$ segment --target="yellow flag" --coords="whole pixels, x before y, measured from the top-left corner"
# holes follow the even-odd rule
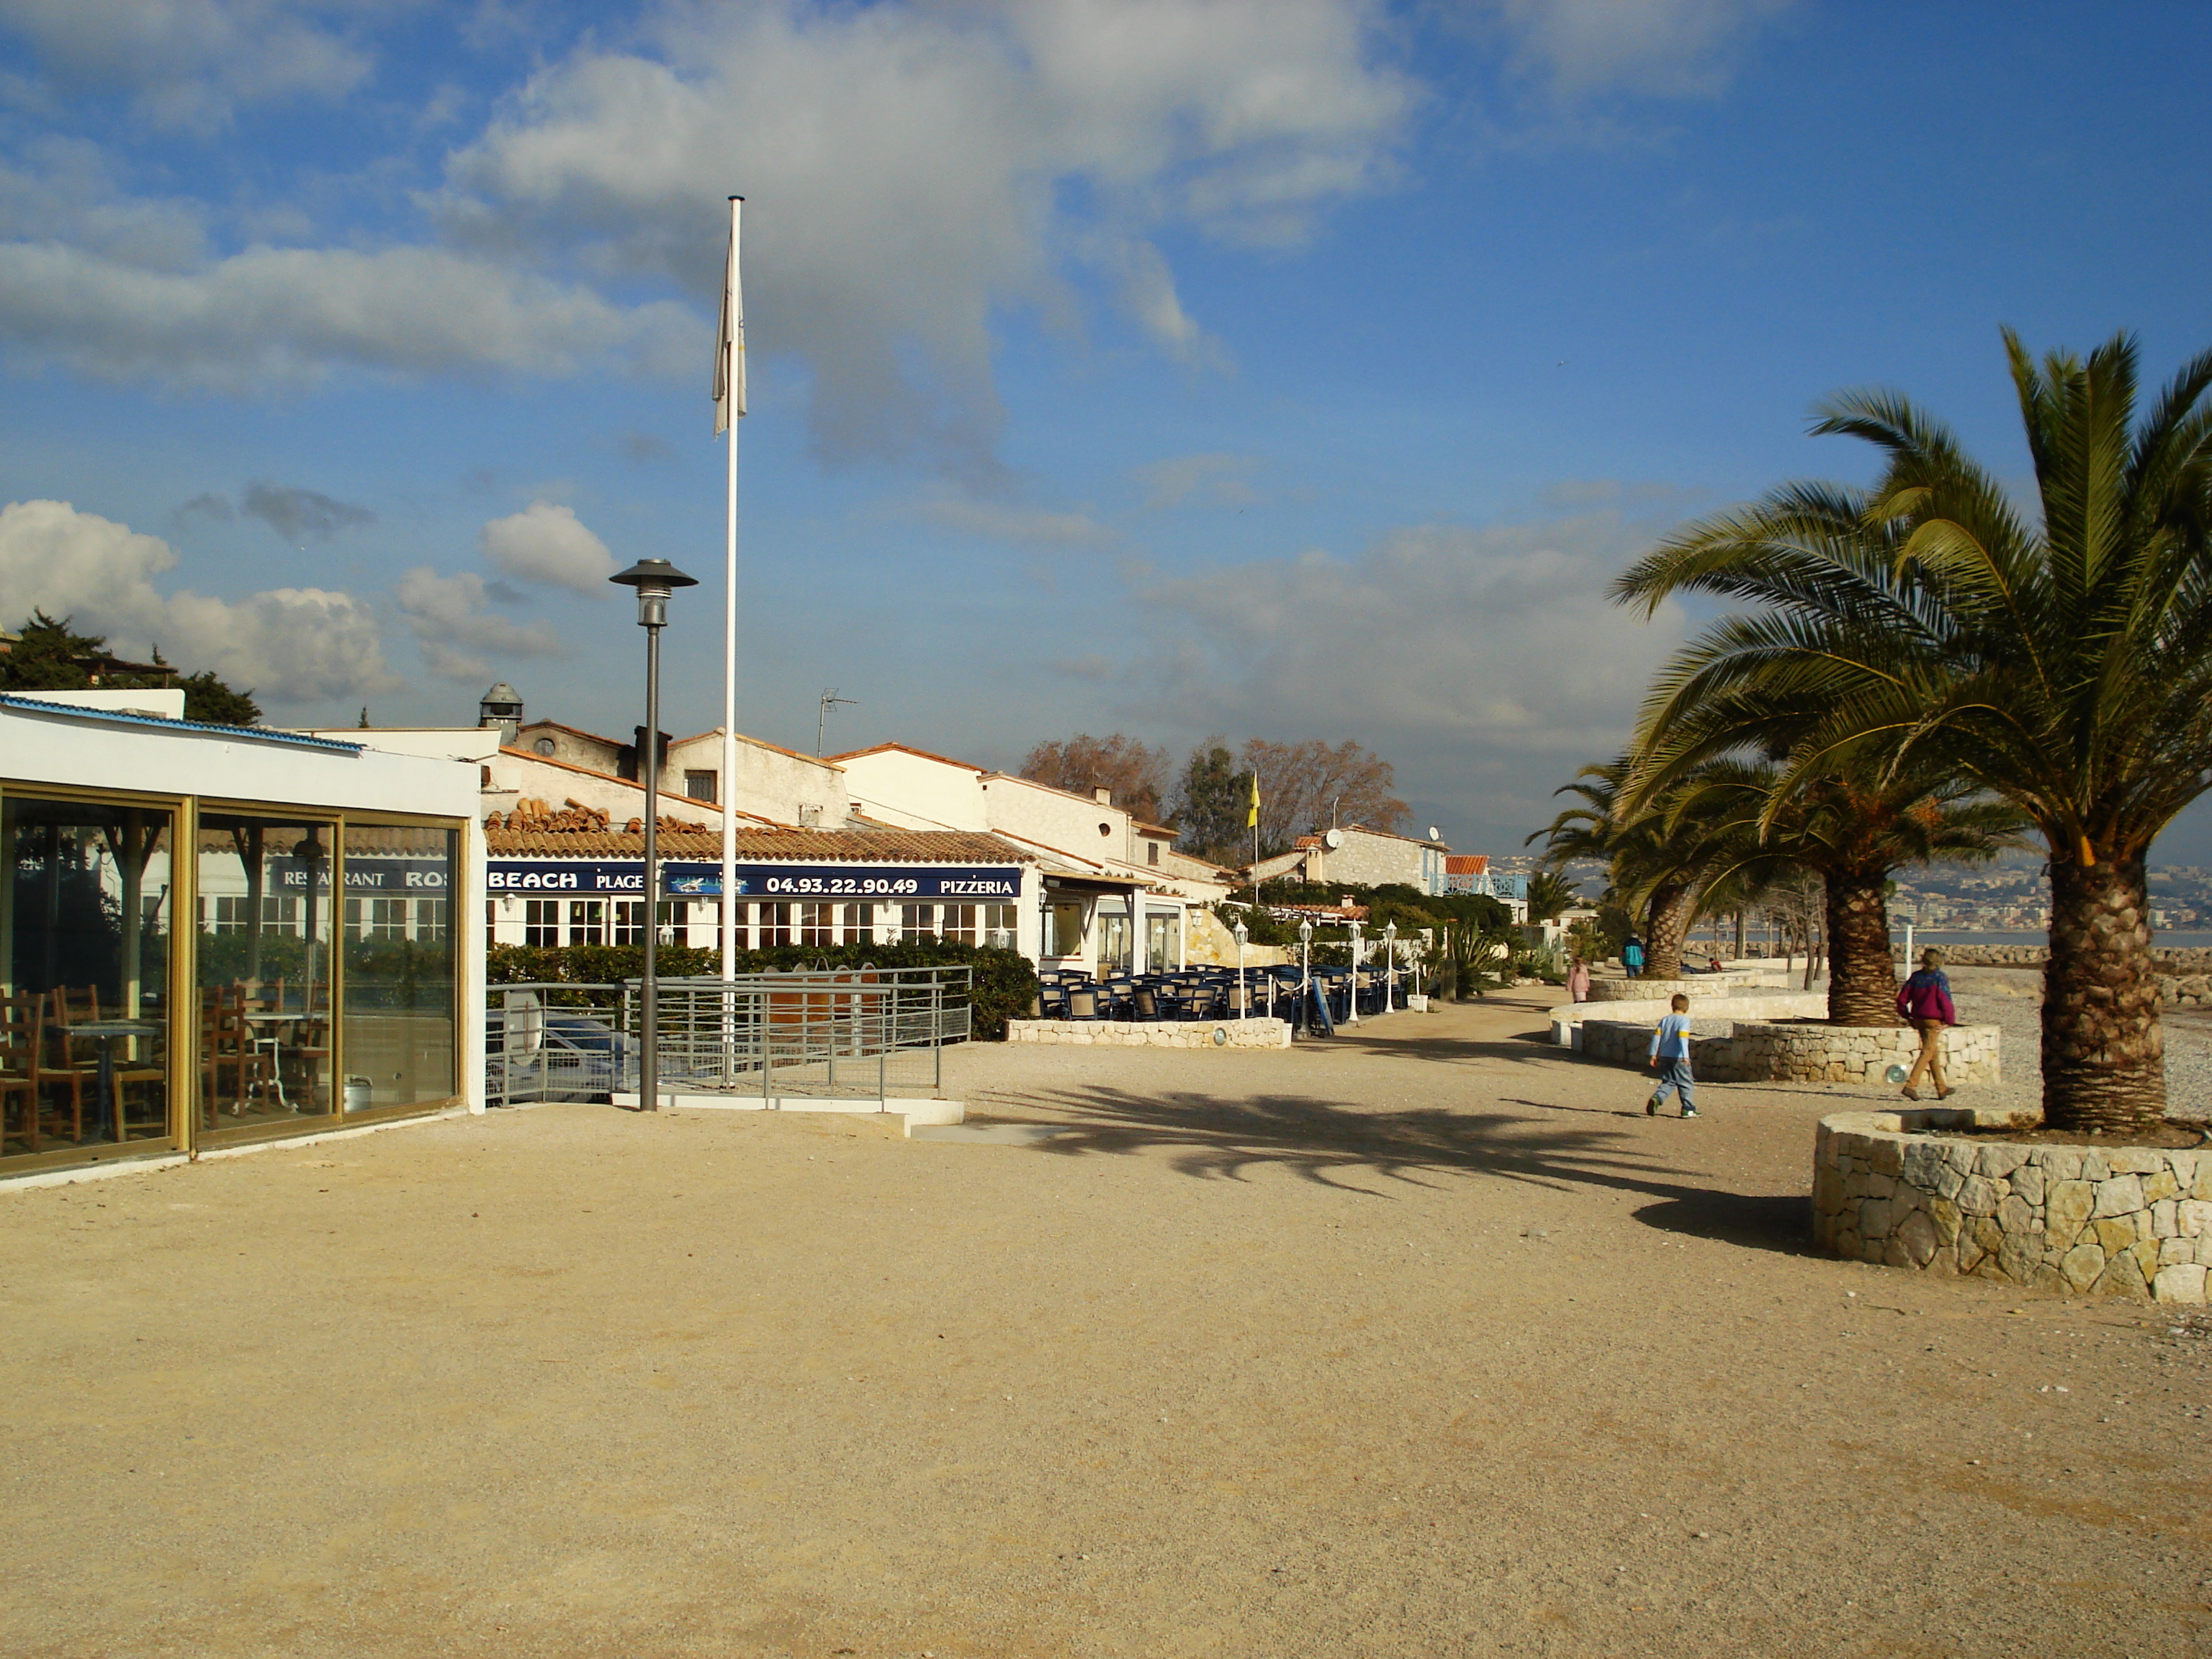
[[[1261,799],[1256,771],[1251,776],[1251,790],[1247,829],[1257,829],[1260,820]]]

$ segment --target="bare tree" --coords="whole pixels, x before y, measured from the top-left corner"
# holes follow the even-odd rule
[[[1288,848],[1298,836],[1339,824],[1358,823],[1373,829],[1396,831],[1411,815],[1407,803],[1394,796],[1395,770],[1391,763],[1350,739],[1334,747],[1317,738],[1289,744],[1256,739],[1247,740],[1241,755],[1244,771],[1257,773],[1261,802],[1260,830],[1262,848],[1272,852]]]
[[[1114,804],[1149,822],[1157,822],[1163,810],[1170,760],[1166,748],[1148,745],[1138,738],[1117,732],[1102,738],[1081,732],[1068,739],[1042,742],[1030,750],[1018,770],[1022,777],[1086,795],[1101,787],[1110,790]]]

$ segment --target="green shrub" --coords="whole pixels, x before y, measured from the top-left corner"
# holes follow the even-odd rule
[[[737,952],[734,969],[741,975],[815,967],[848,968],[867,965],[885,969],[957,965],[970,967],[974,1035],[979,1039],[1002,1040],[1007,1019],[1026,1016],[1037,993],[1037,981],[1029,960],[1014,951],[931,939],[895,944],[776,947]],[[493,945],[488,952],[488,978],[491,983],[618,983],[642,976],[643,952],[641,945],[542,947]],[[662,978],[719,976],[720,953],[714,948],[664,945],[657,951],[657,970]]]

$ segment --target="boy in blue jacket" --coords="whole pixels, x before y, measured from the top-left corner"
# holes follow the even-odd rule
[[[1661,1073],[1658,1085],[1645,1104],[1647,1115],[1656,1115],[1670,1090],[1679,1097],[1681,1118],[1688,1119],[1700,1116],[1693,1103],[1690,1042],[1689,998],[1679,993],[1671,999],[1670,1012],[1661,1019],[1654,1033],[1650,1049],[1650,1064]]]

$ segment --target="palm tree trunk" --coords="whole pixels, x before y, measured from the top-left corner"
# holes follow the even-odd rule
[[[1660,980],[1680,979],[1683,942],[1691,920],[1693,890],[1687,886],[1663,886],[1655,893],[1647,912],[1645,977]]]
[[[1828,1020],[1838,1025],[1893,1027],[1899,1023],[1894,1009],[1899,986],[1892,960],[1886,908],[1887,869],[1828,872],[1825,877],[1825,906],[1829,947]]]
[[[2050,867],[2052,904],[2041,1031],[2044,1108],[2046,1126],[2058,1130],[2127,1132],[2154,1126],[2164,1117],[2166,1102],[2162,1031],[2158,1019],[2143,861],[2138,858],[2108,860],[2087,867],[2069,859],[2054,858]]]

